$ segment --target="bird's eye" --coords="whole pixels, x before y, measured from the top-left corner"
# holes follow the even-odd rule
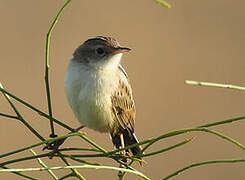
[[[97,48],[96,51],[96,53],[100,55],[104,55],[105,52],[103,48]]]

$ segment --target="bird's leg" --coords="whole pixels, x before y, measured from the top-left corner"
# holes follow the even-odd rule
[[[125,147],[123,133],[120,134],[121,147],[119,148],[124,148]],[[123,176],[123,172],[119,171],[118,174],[119,179]],[[126,155],[126,151],[125,150],[121,150],[123,151],[120,151],[121,156],[122,155]],[[126,163],[127,163],[127,158],[123,158],[122,161]],[[125,167],[122,163],[121,165],[120,163],[119,168],[124,168]]]
[[[43,149],[43,150],[48,149],[48,150],[52,150],[52,152],[50,152],[50,156],[49,157],[51,160],[54,155],[58,150],[60,146],[64,143],[67,138],[62,138],[64,139],[60,139],[58,140],[52,141],[46,144],[46,145]],[[74,132],[77,132],[86,126],[81,125],[83,126],[80,126],[73,131],[68,134],[70,134]]]
[[[125,147],[124,140],[123,133],[120,134],[121,148],[124,148]],[[120,151],[121,156],[122,155],[126,155],[126,151],[125,150],[121,150],[123,151]],[[125,161],[125,160],[124,159],[124,161]],[[127,161],[127,160],[126,159],[126,161]]]

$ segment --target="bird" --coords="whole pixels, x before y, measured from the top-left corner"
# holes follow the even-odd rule
[[[127,74],[121,64],[122,55],[130,51],[130,48],[120,46],[119,42],[112,37],[98,36],[96,37],[90,38],[76,48],[70,61],[67,68],[64,84],[66,95],[70,106],[77,120],[81,123],[82,127],[86,127],[102,133],[109,133],[113,143],[116,148],[119,149],[129,145],[135,144],[139,142],[135,134],[135,120],[136,110],[131,87]],[[141,154],[142,148],[138,145],[131,148],[130,150],[133,155],[137,155]],[[129,154],[129,149],[125,151]]]

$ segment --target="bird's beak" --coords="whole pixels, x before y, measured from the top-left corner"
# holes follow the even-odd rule
[[[116,48],[114,52],[115,54],[128,52],[132,49],[125,47],[118,47],[120,48]]]

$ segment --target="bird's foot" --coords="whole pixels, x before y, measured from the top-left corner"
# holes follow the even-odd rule
[[[64,139],[60,139],[58,140],[52,141],[46,144],[46,146],[41,150],[47,150],[45,149],[49,150],[53,150],[50,152],[50,154],[49,158],[52,159],[54,155],[58,152],[59,147],[64,143],[67,138],[62,138]]]
[[[130,156],[130,153],[128,151],[122,150],[124,151],[120,151],[120,155],[123,155],[125,157],[121,158],[121,160],[122,162],[126,164],[127,164],[128,160],[128,156]],[[118,175],[119,180],[122,179],[122,178],[124,174],[121,170],[120,172],[119,170]],[[120,168],[126,168],[124,164],[120,164],[119,167]]]
[[[67,138],[63,138],[61,139],[52,141],[46,144],[46,146],[42,149],[45,150],[52,150],[50,153],[50,154],[49,158],[52,159],[54,155],[58,152],[60,146],[64,143]],[[83,126],[81,126],[79,127],[70,133],[77,132],[83,128],[85,127]],[[57,137],[57,135],[53,136],[52,137],[52,138]]]

